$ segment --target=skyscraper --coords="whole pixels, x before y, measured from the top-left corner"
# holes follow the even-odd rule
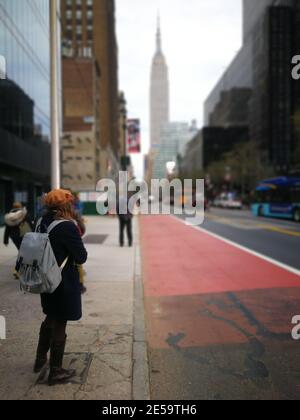
[[[249,128],[249,139],[256,142],[260,149],[265,164],[273,167],[274,171],[279,174],[294,173],[299,166],[295,153],[300,143],[295,122],[295,118],[300,111],[300,86],[298,82],[293,80],[291,76],[291,58],[299,53],[300,37],[299,23],[300,19],[300,3],[292,0],[243,0],[243,46],[207,99],[205,105],[205,124],[211,126],[218,124],[227,128],[233,123],[238,126],[244,122]],[[230,117],[230,107],[234,113],[234,118]]]
[[[34,2],[27,0],[0,0],[0,135],[1,141],[0,164],[0,226],[3,222],[3,215],[11,208],[13,201],[21,201],[28,209],[29,213],[33,216],[37,207],[37,199],[50,188],[50,83],[49,4],[50,0],[41,0]],[[57,15],[59,23],[59,12]]]
[[[161,128],[161,132],[160,136],[161,140],[158,150],[155,155],[152,174],[153,179],[163,179],[167,177],[167,167],[168,163],[175,163],[177,171],[179,160],[183,154],[186,146],[195,134],[195,127],[191,127],[188,123],[182,122],[172,122],[163,124]]]
[[[161,35],[160,22],[158,19],[158,24],[156,38],[156,51],[152,63],[150,97],[150,116],[151,148],[156,149],[160,143],[160,133],[162,125],[169,122],[169,81],[168,68],[165,57],[162,51],[162,42]]]

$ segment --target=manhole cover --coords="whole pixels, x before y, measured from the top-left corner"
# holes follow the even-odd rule
[[[76,369],[76,376],[71,379],[68,383],[82,385],[86,382],[89,371],[93,357],[92,353],[66,353],[64,356],[64,360],[63,367],[67,369]],[[48,364],[42,371],[35,385],[44,385],[48,384],[49,366]]]
[[[87,235],[84,239],[84,243],[87,244],[103,244],[108,237],[108,235]]]

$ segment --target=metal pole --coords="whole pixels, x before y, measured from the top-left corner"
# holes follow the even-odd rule
[[[52,189],[56,189],[60,188],[61,181],[60,178],[60,145],[59,114],[59,96],[58,91],[59,87],[58,78],[58,62],[59,58],[58,41],[58,21],[57,16],[58,4],[58,0],[50,0],[50,63],[51,67],[50,80],[51,85],[50,89],[51,93],[51,183]]]

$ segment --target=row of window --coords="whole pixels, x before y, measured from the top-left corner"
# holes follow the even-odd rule
[[[83,39],[83,34],[82,27],[77,27],[75,36],[76,40],[78,43],[82,41]],[[88,44],[92,45],[93,39],[93,31],[90,31],[86,33],[86,39]],[[65,31],[65,38],[68,40],[73,40],[74,36],[73,35],[73,30],[71,29]]]
[[[77,160],[78,161],[84,160],[84,158],[80,157],[69,157],[63,161],[63,163],[67,163],[67,161]],[[91,157],[86,157],[85,160],[90,161],[94,159]]]
[[[63,47],[62,52],[63,57],[67,57],[71,58],[75,56],[81,58],[92,58],[93,56],[93,49],[90,47],[86,47],[82,48],[80,47],[76,49],[75,49],[71,47]]]
[[[81,34],[83,31],[83,26],[80,24],[79,23],[76,27],[76,32],[77,34]],[[74,27],[73,25],[67,24],[65,29],[67,30],[65,31],[73,31]],[[87,32],[92,32],[93,30],[93,25],[91,24],[85,27]]]
[[[66,17],[67,21],[73,20],[74,16],[77,20],[82,20],[84,16],[84,14],[82,10],[77,10],[73,12],[73,10],[69,9],[71,10],[66,10]],[[85,14],[85,16],[86,20],[92,22],[93,18],[93,10],[87,10]]]
[[[292,188],[279,188],[275,190],[257,192],[256,194],[256,198],[257,202],[262,203],[271,203],[275,204],[282,203],[300,203],[300,187],[294,187]]]
[[[88,7],[91,6],[93,6],[93,0],[76,0],[75,2],[76,6],[82,6],[84,2],[85,2]],[[67,7],[72,7],[74,3],[74,0],[66,0],[66,3]]]
[[[87,137],[83,138],[77,137],[76,140],[78,143],[83,143],[84,139],[87,142],[91,144],[92,142],[91,138]],[[73,143],[73,139],[71,138],[68,139],[69,144],[72,144]]]
[[[70,175],[63,175],[63,179],[68,180],[66,179],[73,180],[74,180],[74,177]],[[92,180],[95,178],[92,175],[88,174],[84,177],[90,180]],[[81,181],[85,178],[81,175],[78,175],[77,178],[78,181]]]

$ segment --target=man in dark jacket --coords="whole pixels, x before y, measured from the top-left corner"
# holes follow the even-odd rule
[[[132,225],[133,214],[130,208],[129,209],[129,205],[130,195],[128,198],[124,196],[119,199],[119,201],[117,207],[117,211],[119,219],[119,243],[121,247],[124,247],[124,232],[126,227],[126,229],[128,241],[129,246],[132,247],[133,242],[133,238]]]

